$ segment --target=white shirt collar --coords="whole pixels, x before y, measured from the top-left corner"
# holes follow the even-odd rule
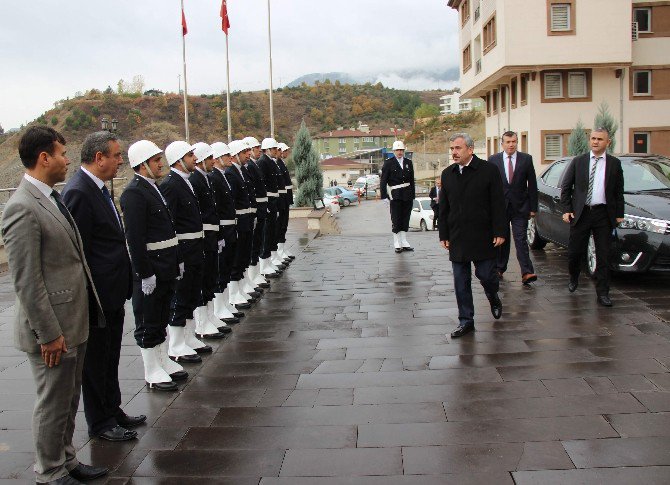
[[[601,155],[597,157],[596,156],[593,151],[590,151],[590,159],[600,158],[598,159],[604,160],[606,156],[606,152]]]
[[[52,192],[54,189],[47,184],[31,176],[24,172],[24,178],[35,186],[42,193],[48,198],[51,198]]]
[[[148,182],[153,185],[156,185],[156,183],[154,179],[147,177],[140,175],[142,174],[137,173],[135,174]]]
[[[519,153],[515,151],[511,156],[513,163],[515,163],[517,158],[517,153]],[[503,151],[502,153],[503,153],[504,160],[506,161],[508,160],[510,156],[507,152]]]
[[[100,179],[89,171],[82,165],[81,167],[82,171],[90,177],[94,182],[101,191],[105,183]]]
[[[171,171],[179,175],[185,180],[187,180],[190,174],[188,173],[183,172],[175,168],[171,167],[170,170]]]
[[[196,170],[201,173],[204,177],[207,177],[207,172],[206,172],[202,169],[201,168],[196,166]]]

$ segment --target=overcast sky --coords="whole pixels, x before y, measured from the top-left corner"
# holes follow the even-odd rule
[[[131,80],[138,73],[145,78],[145,87],[176,92],[182,67],[180,0],[3,0],[0,22],[0,123],[7,130],[38,117],[58,100],[92,88],[103,89],[110,85],[115,88],[119,79]],[[343,72],[374,77],[390,87],[416,89],[448,88],[456,84],[439,75],[458,65],[457,14],[443,0],[271,0],[274,87],[287,84],[301,75],[317,72]],[[219,13],[221,0],[185,0],[185,12],[189,31],[186,37],[189,94],[218,93],[225,90],[225,36],[221,30]],[[268,87],[267,0],[227,0],[231,25],[230,40],[231,90],[259,90]],[[402,71],[417,71],[411,80],[407,80],[396,74]]]

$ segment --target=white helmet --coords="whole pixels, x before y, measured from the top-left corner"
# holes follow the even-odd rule
[[[156,144],[148,140],[140,140],[131,145],[128,150],[128,159],[131,167],[134,168],[147,161],[154,156],[163,152]]]
[[[251,136],[247,136],[249,137],[245,137],[242,141],[244,141],[249,147],[250,148],[254,148],[260,146],[260,144],[256,138]]]
[[[290,148],[287,144],[283,143],[279,143],[279,147],[282,152],[289,150]]]
[[[229,146],[230,154],[234,156],[240,153],[241,152],[249,149],[248,145],[242,140],[235,140],[231,142],[230,142]]]
[[[186,154],[193,151],[193,147],[188,143],[184,141],[176,141],[171,143],[167,146],[165,150],[165,154],[168,164],[171,166],[182,159]]]
[[[261,144],[261,149],[264,150],[274,148],[278,148],[279,145],[278,145],[277,141],[273,138],[264,138]]]
[[[204,161],[207,157],[213,156],[213,151],[212,147],[208,144],[203,142],[198,142],[193,145],[193,149],[198,161],[200,162]]]
[[[213,151],[213,156],[216,160],[224,155],[230,155],[230,151],[229,146],[222,142],[216,142],[211,145],[211,147]]]
[[[398,140],[394,141],[392,148],[393,151],[398,150],[404,150],[406,149],[404,144],[402,141]]]

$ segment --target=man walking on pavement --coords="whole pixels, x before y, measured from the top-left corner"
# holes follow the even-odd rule
[[[538,193],[536,177],[533,162],[531,155],[517,151],[518,137],[514,131],[508,131],[502,134],[502,143],[503,151],[490,157],[488,161],[494,164],[498,169],[502,179],[505,198],[505,205],[507,221],[507,230],[504,236],[505,240],[498,253],[497,268],[498,277],[502,279],[508,264],[510,252],[510,223],[516,250],[516,255],[520,266],[523,284],[527,285],[537,280],[534,270],[527,241],[527,232],[529,220],[536,216],[538,208]]]
[[[409,222],[413,203],[415,196],[415,183],[413,165],[411,160],[404,157],[405,149],[403,142],[398,140],[393,143],[394,156],[386,160],[383,165],[380,181],[380,189],[381,199],[389,201],[395,252],[400,253],[404,251],[414,251],[407,240],[406,233],[409,228]]]
[[[437,229],[437,225],[439,217],[439,194],[441,187],[441,182],[440,178],[435,178],[435,186],[431,188],[429,192],[430,202],[430,206],[433,211],[433,230]]]
[[[501,318],[503,306],[498,294],[499,282],[496,272],[497,250],[504,242],[505,224],[504,199],[501,176],[495,166],[474,156],[474,140],[467,133],[455,133],[450,139],[450,151],[454,164],[444,169],[441,176],[442,186],[440,197],[439,237],[441,246],[448,251],[453,270],[455,291],[459,312],[459,326],[451,334],[451,338],[458,338],[474,330],[474,306],[471,283],[471,265],[474,264],[476,277],[480,280],[490,304],[492,314],[496,320]]]

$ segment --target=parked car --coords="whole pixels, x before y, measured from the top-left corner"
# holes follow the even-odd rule
[[[340,213],[340,204],[339,200],[335,196],[330,194],[325,191],[328,189],[324,189],[323,201],[326,208],[328,210],[334,215]]]
[[[423,231],[433,230],[433,226],[434,214],[432,209],[430,206],[431,199],[427,197],[414,198],[412,211],[410,217],[409,227]]]
[[[616,229],[616,236],[613,240],[611,266],[613,270],[625,272],[670,271],[670,159],[663,156],[644,154],[627,154],[618,156],[622,163],[624,177],[625,219]],[[542,249],[549,241],[563,247],[567,247],[569,238],[569,225],[562,221],[563,207],[560,206],[560,187],[563,174],[573,157],[566,157],[558,160],[548,167],[538,179],[538,196],[539,210],[535,218],[530,221],[528,228],[528,243],[532,249]],[[587,269],[590,274],[594,273],[596,265],[594,239],[590,237],[587,254]]]
[[[324,189],[324,195],[327,194],[332,197],[338,199],[340,206],[348,207],[351,203],[359,201],[359,196],[357,192],[353,191],[341,186],[335,186]]]

